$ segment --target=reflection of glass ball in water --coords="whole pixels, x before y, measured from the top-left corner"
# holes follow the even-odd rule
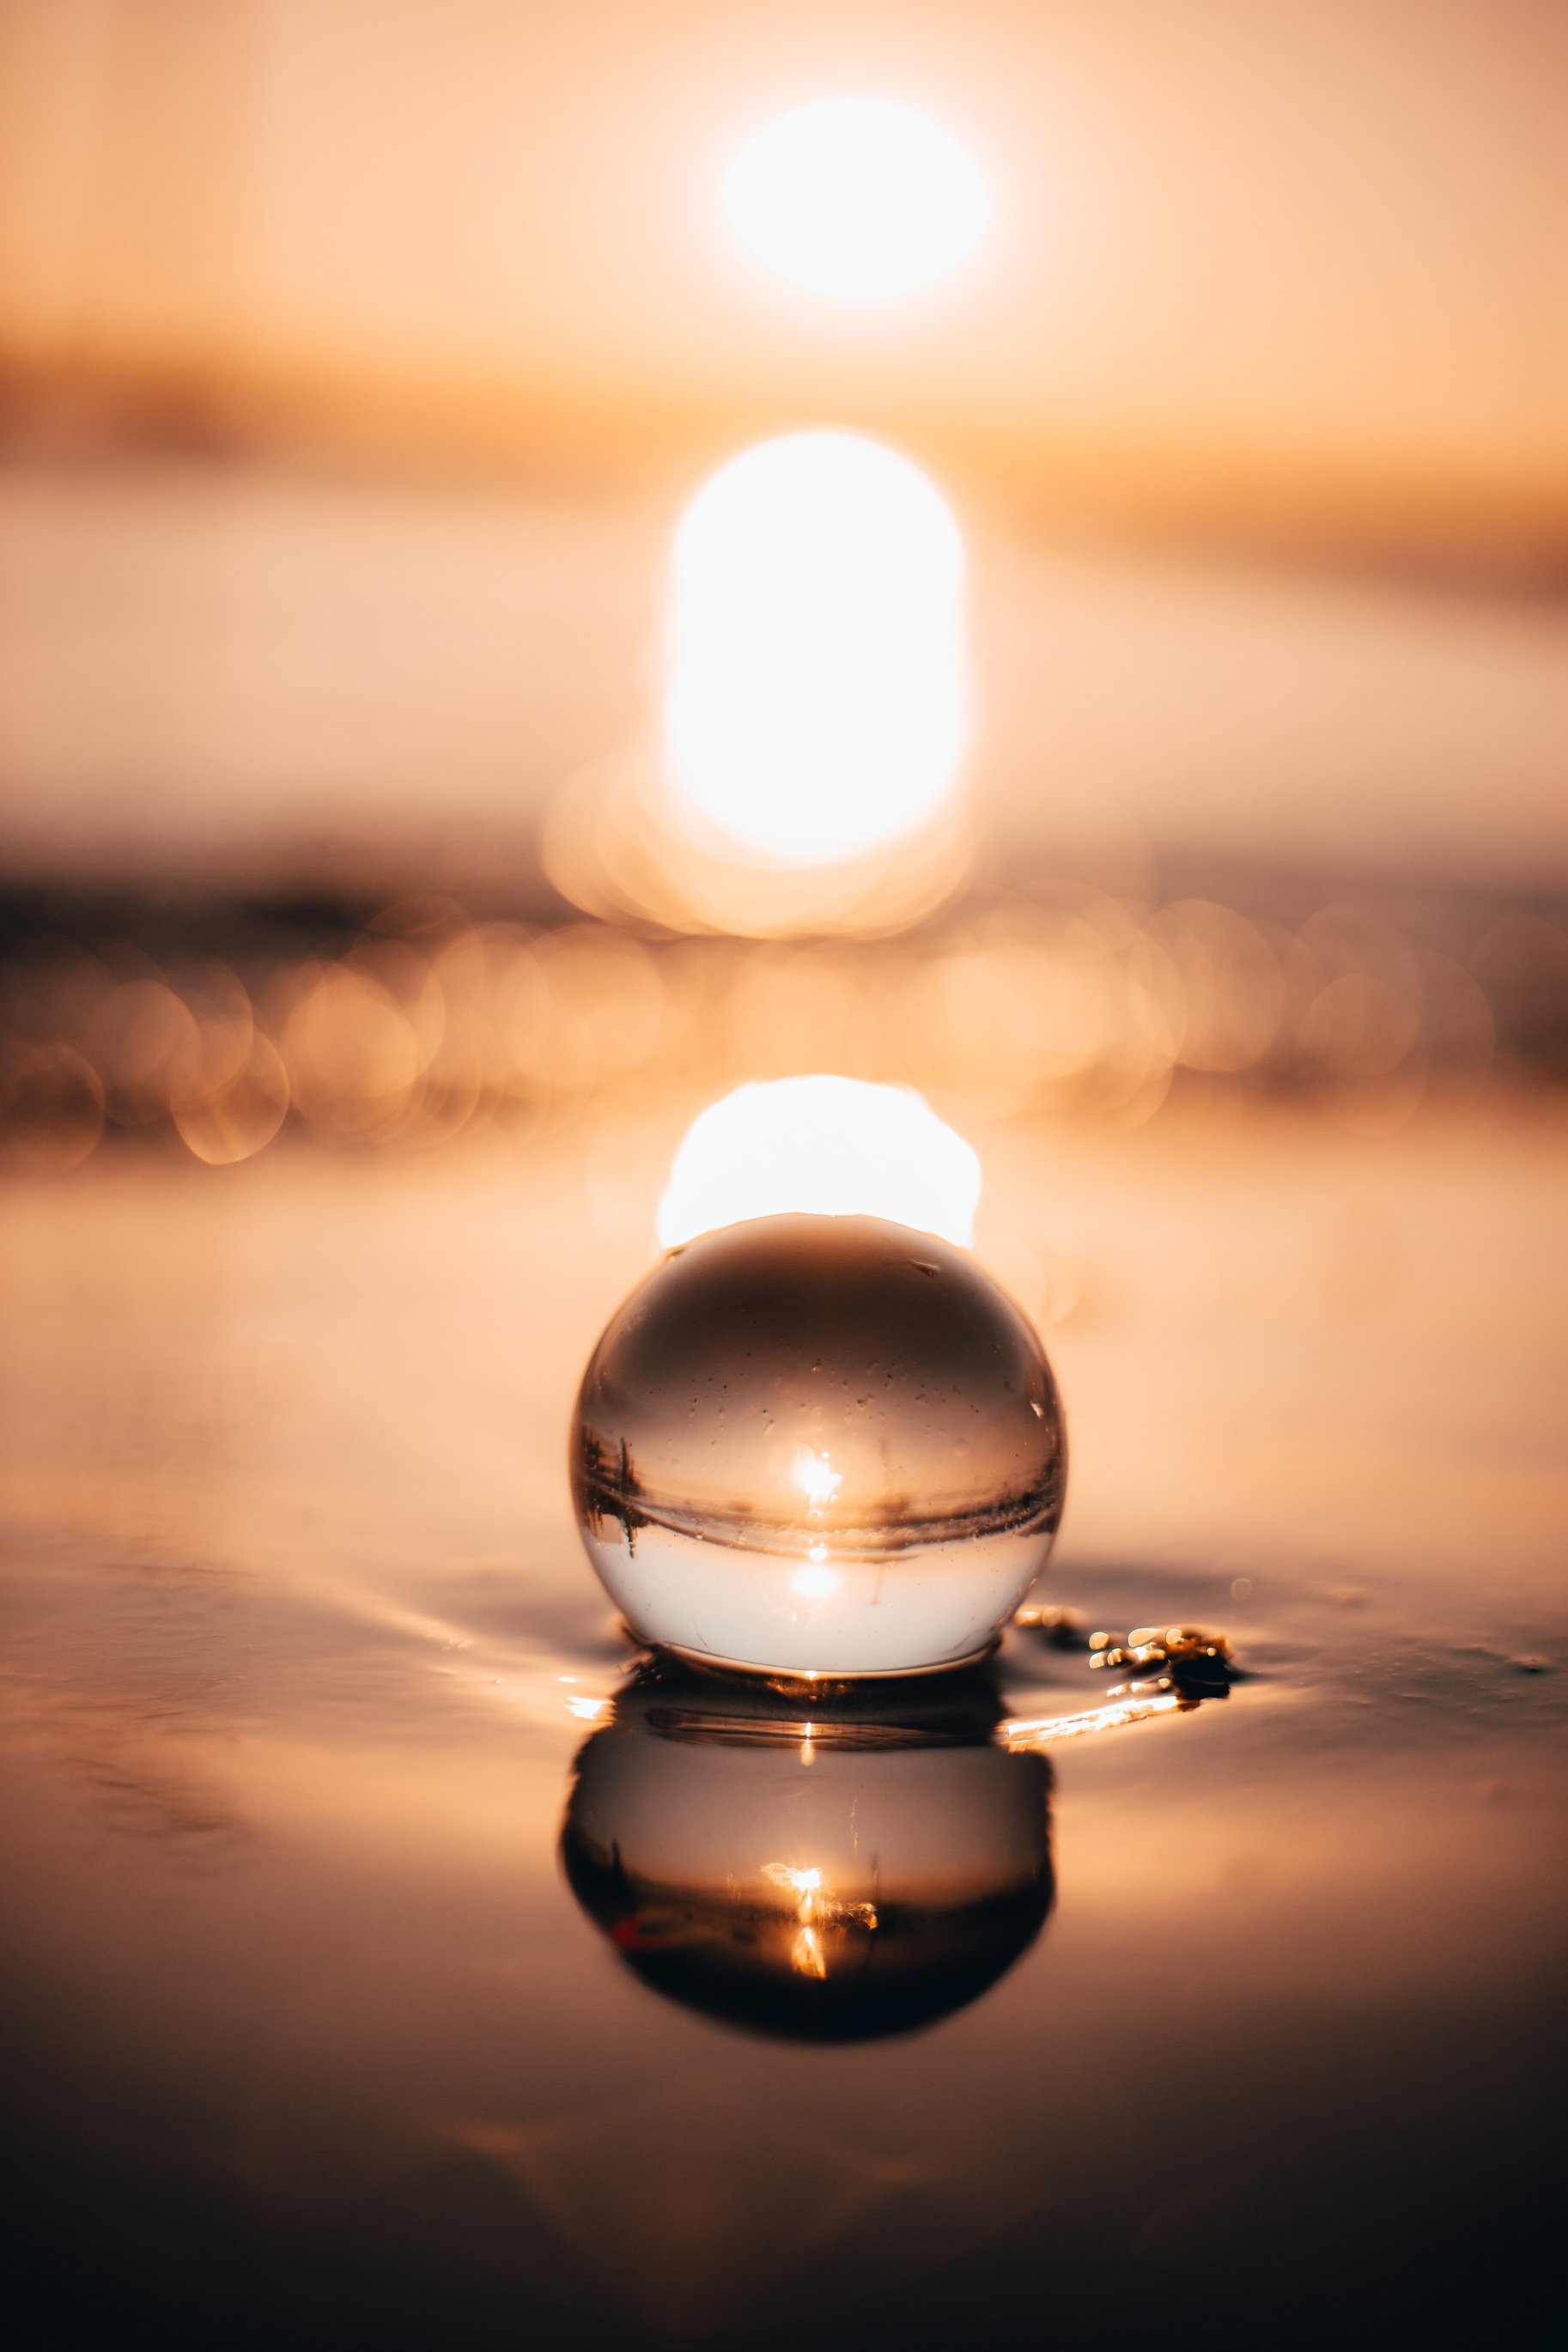
[[[1042,1758],[994,1744],[998,1696],[988,1673],[869,1693],[804,1699],[779,1685],[699,1675],[665,1664],[646,1668],[616,1699],[614,1718],[582,1748],[563,1834],[563,1856],[572,1889],[636,1974],[666,1996],[761,2032],[816,2041],[855,2040],[912,2030],[951,2013],[992,1986],[1035,1938],[1050,1908],[1049,1768]]]
[[[640,1637],[699,1659],[799,1675],[869,1675],[953,1665],[984,1652],[1044,1563],[1060,1516],[1065,1468],[1060,1413],[1049,1367],[1026,1318],[965,1254],[931,1235],[872,1218],[784,1215],[724,1228],[670,1254],[614,1316],[587,1366],[579,1398],[574,1456],[574,1496],[589,1555],[610,1593]]]

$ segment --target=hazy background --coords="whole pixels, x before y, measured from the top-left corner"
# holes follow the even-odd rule
[[[479,0],[11,0],[4,10],[4,353],[19,393],[163,409],[237,432],[293,429],[541,459],[568,448],[584,471],[626,473],[662,446],[738,436],[825,410],[963,455],[1016,501],[1355,544],[1426,547],[1561,566],[1568,516],[1568,328],[1559,293],[1568,173],[1561,126],[1568,26],[1543,0],[1284,0],[1284,4],[966,5],[584,1],[571,10]],[[994,191],[994,228],[972,263],[929,294],[868,313],[778,289],[736,246],[713,200],[721,170],[750,131],[791,106],[837,89],[891,95],[941,120],[973,153]]]
[[[1436,1087],[1561,1076],[1568,1059],[1568,324],[1562,301],[1568,19],[1538,4],[1163,5],[505,5],[488,0],[0,0],[0,886],[16,952],[0,972],[0,1102],[52,1168],[122,1129],[242,1160],[286,1129],[361,1144],[437,1140],[553,1108],[681,1120],[728,1084],[817,1069],[917,1085],[960,1124],[1019,1114],[1149,1119],[1175,1087],[1302,1088],[1359,1131],[1393,1132]],[[672,536],[712,469],[769,435],[837,425],[872,436],[925,469],[963,532],[972,744],[952,810],[882,861],[791,877],[743,870],[669,818],[658,771]],[[801,102],[846,92],[902,100],[957,137],[990,187],[991,224],[961,267],[899,299],[837,302],[772,277],[724,214],[724,172],[752,133]]]
[[[0,7],[0,343],[5,465],[0,482],[0,847],[13,874],[294,885],[316,873],[538,894],[537,822],[552,790],[616,744],[652,693],[668,533],[704,472],[756,436],[802,425],[849,424],[887,437],[931,472],[966,530],[980,736],[971,777],[984,845],[1150,892],[1163,856],[1537,890],[1567,876],[1568,307],[1563,303],[1568,18],[1540,0],[1082,5],[516,5],[474,0],[7,0]],[[901,301],[842,305],[780,285],[740,246],[717,201],[724,166],[750,132],[787,107],[833,90],[875,91],[930,111],[968,146],[992,188],[992,227],[963,268]]]
[[[0,0],[0,1574],[6,1587],[0,2000],[19,2021],[0,2135],[22,2343],[500,2347],[773,2352],[811,2326],[865,2346],[1076,2343],[1226,2345],[1544,2340],[1563,2298],[1549,2212],[1568,1870],[1552,1867],[1565,1699],[1568,763],[1568,9],[1512,0]],[[919,2039],[812,2050],[745,2037],[639,1982],[562,1877],[562,1808],[635,1657],[581,1551],[566,1473],[575,1391],[597,1331],[658,1257],[660,1194],[728,1097],[700,1194],[717,1221],[755,1213],[757,1175],[920,1176],[909,1106],[913,1086],[979,1160],[973,1253],[1042,1331],[1068,1413],[1069,1494],[1045,1594],[1100,1630],[1194,1624],[1227,1640],[1244,1677],[1226,1702],[1053,1748],[1056,1914],[1009,1977]],[[672,535],[712,470],[765,436],[840,425],[923,467],[963,531],[967,620],[930,675],[971,679],[975,735],[959,797],[883,860],[780,874],[721,856],[657,797]],[[731,232],[720,190],[736,150],[787,109],[838,92],[902,100],[952,132],[990,185],[990,230],[925,293],[845,307],[779,285]],[[681,1746],[694,1797],[653,1808],[674,1853],[695,1822],[721,1869],[816,1856],[781,1816],[737,1805],[753,1763],[794,1814],[788,1752],[749,1757],[725,1734]],[[1096,1707],[1089,1654],[1011,1630],[994,1701],[1021,1719]],[[988,1833],[902,1739],[867,1747],[867,1784],[908,1764],[900,1829],[983,1853]]]

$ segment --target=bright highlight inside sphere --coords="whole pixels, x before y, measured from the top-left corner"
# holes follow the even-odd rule
[[[808,1601],[821,1601],[831,1597],[840,1587],[842,1580],[838,1572],[828,1567],[814,1564],[795,1570],[790,1578],[790,1589],[796,1596]]]
[[[781,1213],[873,1216],[939,1235],[961,1247],[969,1244],[981,1187],[981,1167],[974,1150],[910,1090],[824,1075],[745,1084],[699,1114],[678,1150],[658,1213],[658,1241],[668,1249],[724,1225]],[[839,1483],[829,1462],[813,1456],[805,1473],[830,1496]]]
[[[841,1475],[833,1471],[827,1455],[818,1455],[811,1447],[796,1448],[793,1474],[795,1481],[812,1506],[820,1506],[831,1500],[842,1483]]]
[[[843,299],[897,296],[923,286],[955,266],[975,244],[990,214],[989,197],[979,173],[963,148],[936,124],[901,106],[885,100],[843,98],[816,102],[786,114],[752,138],[730,169],[723,191],[726,212],[751,251],[781,277],[810,290]]]
[[[665,732],[672,779],[689,802],[742,847],[782,862],[810,866],[843,861],[910,832],[935,811],[950,790],[965,746],[965,648],[963,538],[943,499],[918,467],[877,442],[845,433],[790,435],[753,448],[723,467],[693,499],[678,530],[674,551]]]

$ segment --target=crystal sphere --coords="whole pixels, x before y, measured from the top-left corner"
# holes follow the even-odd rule
[[[1061,1416],[1049,1366],[1026,1318],[965,1253],[927,1234],[869,1217],[781,1215],[726,1227],[669,1254],[614,1315],[591,1358],[579,1392],[573,1456],[574,1499],[588,1555],[609,1592],[640,1638],[700,1662],[805,1676],[879,1675],[954,1666],[984,1654],[1046,1560],[1059,1519],[1066,1468]]]
[[[579,1752],[561,1842],[566,1877],[580,1904],[641,1980],[668,1999],[763,2034],[817,2042],[854,2041],[916,2030],[966,2005],[994,1983],[1037,1936],[1053,1903],[1048,1764],[995,1743],[1000,1698],[986,1669],[930,1682],[857,1686],[826,1700],[795,1685],[703,1674],[661,1660],[641,1669]]]

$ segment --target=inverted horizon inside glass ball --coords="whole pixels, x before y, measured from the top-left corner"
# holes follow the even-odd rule
[[[1066,1465],[1057,1391],[1039,1342],[1019,1310],[964,1253],[929,1234],[872,1218],[783,1215],[723,1228],[670,1254],[612,1318],[584,1375],[574,1447],[574,1494],[587,1550],[606,1587],[642,1638],[703,1659],[801,1675],[874,1675],[952,1664],[984,1650],[1043,1564],[1059,1518]]]

